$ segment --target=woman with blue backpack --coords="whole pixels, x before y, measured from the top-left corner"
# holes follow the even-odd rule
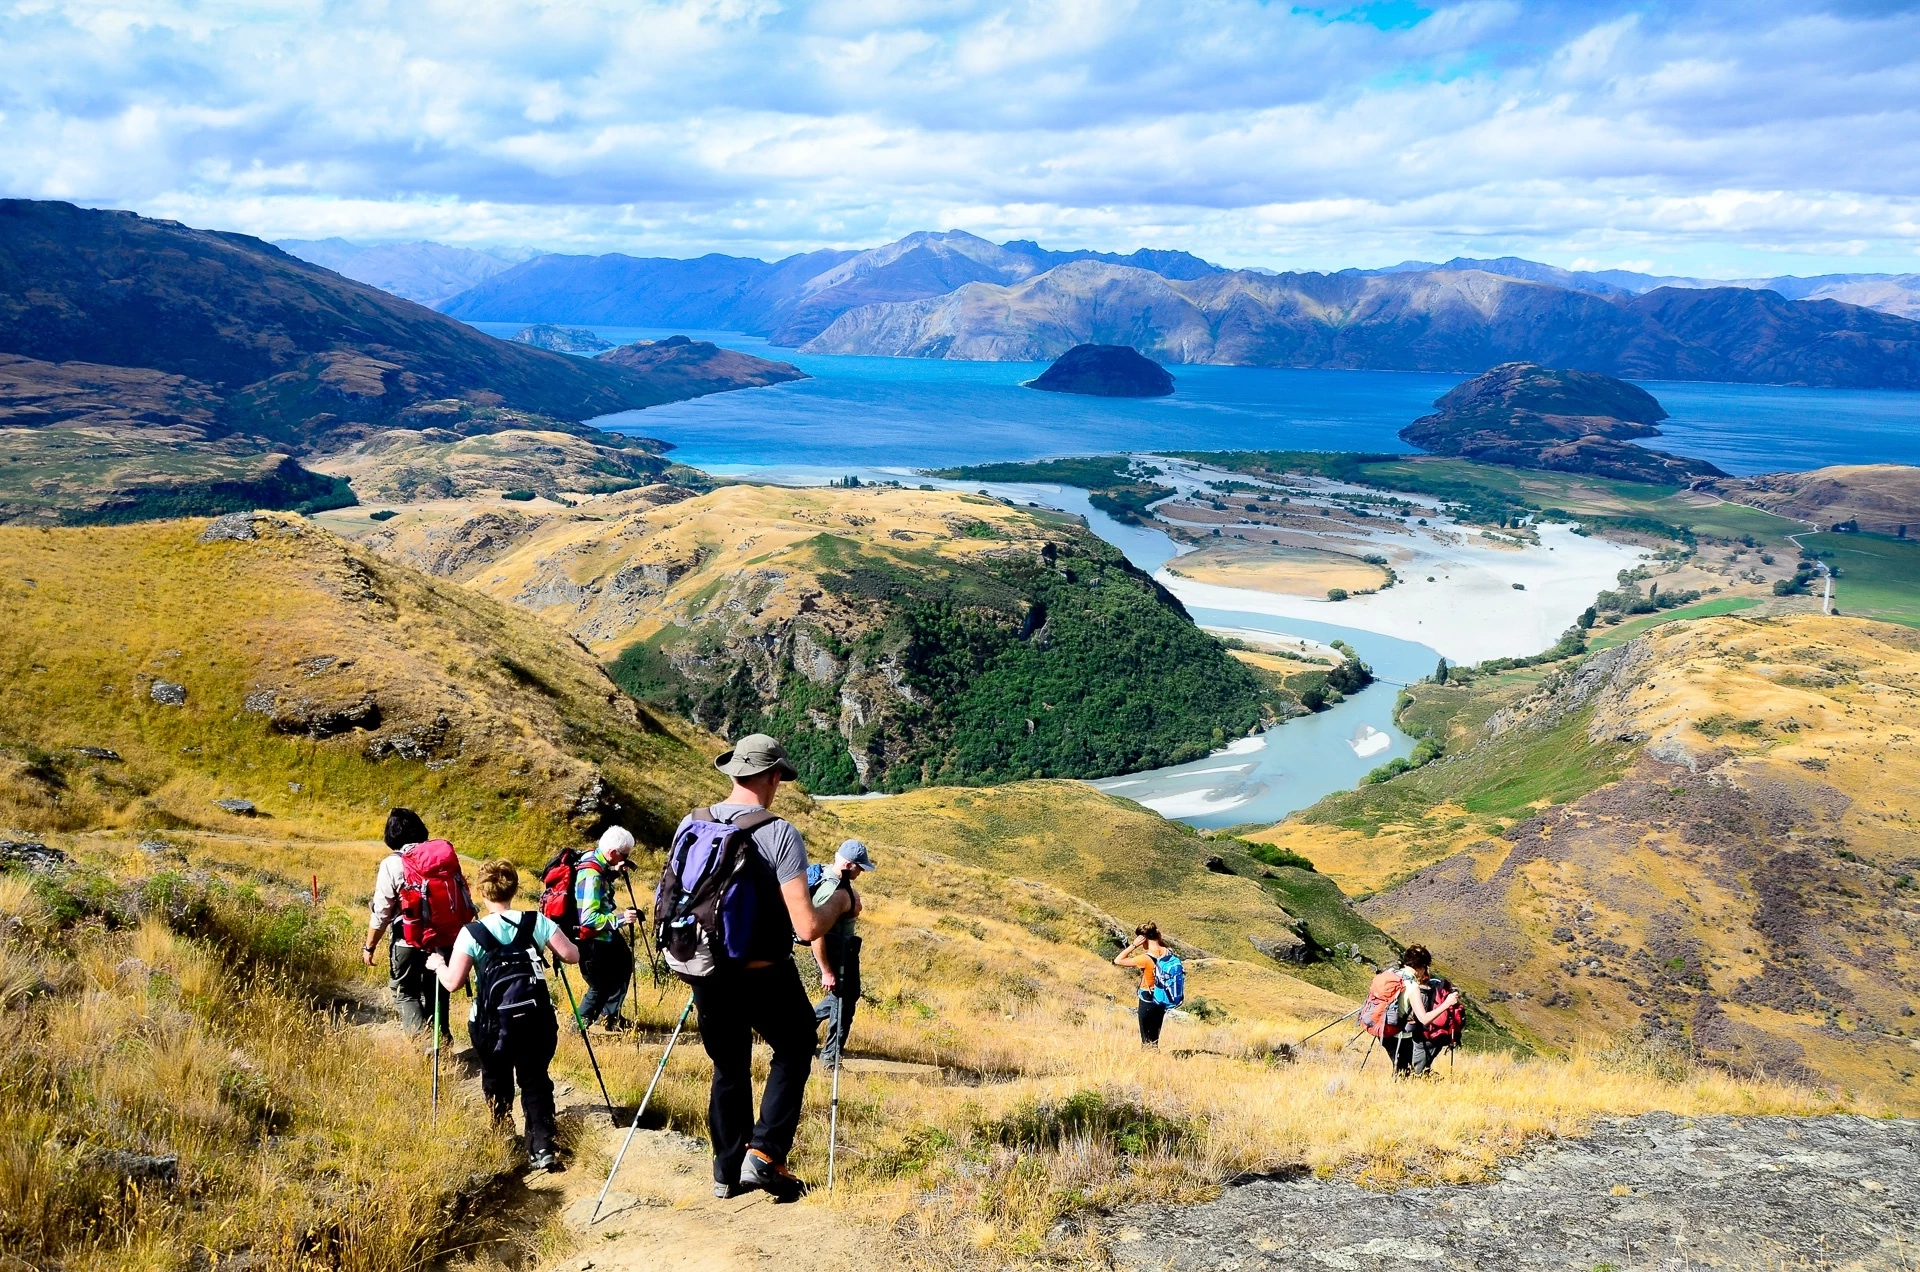
[[[482,1069],[482,1088],[497,1124],[509,1126],[517,1080],[525,1123],[525,1144],[532,1169],[551,1171],[563,1169],[554,1150],[555,1126],[554,1089],[548,1070],[557,1046],[558,1026],[546,983],[542,948],[564,963],[579,963],[580,949],[551,919],[537,909],[517,910],[511,907],[519,887],[519,873],[512,863],[504,859],[487,862],[477,874],[477,887],[487,913],[462,929],[449,958],[433,952],[425,962],[448,991],[463,985],[470,971],[476,975],[469,1029],[473,1052]]]
[[[1138,995],[1138,1020],[1142,1046],[1157,1047],[1166,1012],[1180,1005],[1184,998],[1184,966],[1182,960],[1164,941],[1156,923],[1146,922],[1136,927],[1134,940],[1114,958],[1115,966],[1141,968],[1142,980]]]

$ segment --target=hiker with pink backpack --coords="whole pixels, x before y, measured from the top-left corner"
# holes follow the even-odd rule
[[[1431,974],[1432,956],[1425,946],[1414,944],[1403,950],[1400,967],[1383,970],[1373,978],[1366,1003],[1358,1010],[1361,1027],[1376,1038],[1391,1057],[1395,1076],[1426,1075],[1442,1051],[1459,1045],[1464,1029],[1464,1009],[1459,992],[1445,979]]]
[[[431,839],[423,820],[411,809],[396,807],[388,815],[383,836],[389,852],[378,867],[370,910],[369,930],[363,948],[363,962],[371,967],[381,935],[391,929],[389,982],[403,1027],[410,1033],[434,1028],[433,1046],[453,1041],[448,1021],[448,995],[426,965],[429,953],[449,954],[464,927],[476,914],[456,852],[449,841]]]

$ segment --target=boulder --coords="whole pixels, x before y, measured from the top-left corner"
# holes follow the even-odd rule
[[[88,758],[111,761],[118,761],[123,758],[115,751],[108,748],[85,745],[78,745],[70,748],[75,754]]]
[[[1283,931],[1262,935],[1249,934],[1248,940],[1259,952],[1279,962],[1299,964],[1307,962],[1308,943],[1295,933]]]
[[[157,679],[150,688],[150,698],[156,703],[162,705],[183,706],[186,699],[186,690],[182,685]]]
[[[258,815],[258,810],[254,803],[248,800],[235,798],[228,798],[214,801],[216,805],[228,813],[238,816],[252,817]]]
[[[9,867],[19,866],[35,873],[50,873],[68,864],[70,859],[65,852],[37,841],[22,841],[0,840],[0,866]]]
[[[317,740],[330,737],[353,730],[369,730],[379,727],[381,714],[375,695],[370,692],[347,702],[324,703],[307,698],[275,706],[269,725],[276,732],[288,734],[302,734]]]
[[[201,543],[210,543],[224,541],[252,541],[259,537],[255,525],[257,515],[250,512],[237,512],[223,515],[214,520],[199,537]]]

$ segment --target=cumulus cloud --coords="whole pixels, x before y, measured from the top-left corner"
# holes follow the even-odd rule
[[[0,0],[0,187],[10,194],[117,206],[275,237],[413,238],[574,251],[782,254],[948,226],[1072,247],[1182,246],[1227,263],[1312,268],[1507,253],[1702,274],[1920,267],[1920,10],[1908,3],[1524,4],[1503,0],[1281,6],[1244,0],[820,0],[463,0],[146,0]]]

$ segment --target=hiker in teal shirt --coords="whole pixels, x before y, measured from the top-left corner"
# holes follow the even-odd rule
[[[450,957],[431,952],[425,963],[448,991],[464,984],[470,971],[477,973],[469,1029],[473,1054],[481,1066],[482,1089],[498,1125],[509,1127],[516,1081],[525,1120],[525,1144],[533,1169],[552,1171],[562,1169],[554,1149],[555,1131],[554,1087],[548,1070],[557,1046],[558,1027],[546,985],[542,949],[564,962],[578,962],[579,952],[567,935],[536,909],[521,911],[510,908],[519,888],[518,870],[507,860],[487,861],[477,876],[478,890],[488,913],[462,929]]]

